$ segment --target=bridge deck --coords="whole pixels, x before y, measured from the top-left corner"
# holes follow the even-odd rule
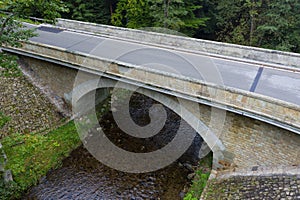
[[[104,58],[113,59],[132,64],[141,65],[198,79],[217,84],[223,84],[226,86],[253,92],[271,97],[298,105],[300,105],[300,71],[293,72],[289,70],[285,70],[263,66],[255,64],[245,63],[232,60],[201,55],[194,53],[190,53],[167,49],[161,47],[145,45],[137,42],[129,41],[74,32],[70,30],[63,30],[41,27],[37,29],[39,36],[30,39],[32,41],[63,48],[73,51],[87,53]]]

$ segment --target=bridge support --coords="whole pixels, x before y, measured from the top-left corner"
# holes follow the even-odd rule
[[[176,101],[171,97],[161,93],[153,91],[140,87],[118,82],[114,80],[103,78],[99,79],[95,79],[82,82],[75,87],[72,92],[64,96],[69,99],[72,93],[72,102],[73,110],[74,114],[79,115],[83,113],[88,110],[92,109],[98,103],[105,99],[108,95],[108,88],[116,88],[116,87],[138,92],[147,96],[159,102],[172,110],[176,113],[183,119],[202,137],[205,142],[202,146],[198,156],[201,158],[208,154],[211,151],[213,151],[213,169],[221,169],[230,167],[233,160],[233,154],[226,151],[225,147],[220,140],[217,135],[198,118],[185,107],[191,107],[191,105],[185,106],[188,103],[196,104],[185,100],[185,101],[180,102],[181,100]],[[103,90],[100,92],[98,97],[95,97],[95,91],[101,89]],[[182,155],[186,149],[180,154]],[[193,110],[196,110],[197,105]],[[187,134],[186,137],[190,137]],[[192,137],[191,141],[194,139]]]

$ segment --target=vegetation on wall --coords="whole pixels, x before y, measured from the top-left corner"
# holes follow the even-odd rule
[[[184,198],[184,200],[196,200],[200,199],[201,195],[205,188],[209,177],[210,176],[210,172],[212,168],[212,161],[213,157],[212,152],[205,157],[206,158],[201,159],[198,165],[199,166],[197,170],[195,172],[195,176],[190,187],[188,192],[187,193]]]

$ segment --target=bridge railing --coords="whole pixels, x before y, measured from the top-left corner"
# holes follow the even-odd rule
[[[300,54],[252,47],[232,44],[185,37],[152,32],[104,25],[86,22],[64,19],[57,19],[56,25],[68,29],[72,29],[75,31],[84,31],[96,34],[113,37],[117,37],[122,39],[133,40],[140,43],[145,43],[153,45],[163,45],[172,49],[180,49],[181,51],[196,52],[200,54],[208,54],[211,56],[234,59],[240,61],[281,68],[285,68],[289,67],[298,68],[293,70],[300,70]]]

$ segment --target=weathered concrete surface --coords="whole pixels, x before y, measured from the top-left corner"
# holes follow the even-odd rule
[[[31,78],[37,83],[38,83],[43,87],[47,89],[48,89],[49,93],[53,93],[54,96],[56,96],[56,99],[63,99],[65,93],[69,93],[72,90],[74,83],[78,70],[70,68],[64,67],[59,66],[48,62],[38,61],[35,59],[28,57],[24,57],[22,56],[20,60],[21,60],[22,66],[27,73],[30,73]]]
[[[111,26],[78,21],[65,19],[59,19],[56,25],[65,28],[84,31],[104,35],[116,37],[124,39],[134,40],[143,43],[148,43],[152,45],[165,45],[171,48],[178,48],[182,49],[186,51],[199,52],[214,54],[217,56],[227,56],[234,57],[240,59],[247,59],[251,62],[257,61],[266,63],[264,65],[272,64],[276,64],[295,67],[300,68],[300,54],[258,48],[224,43],[205,40],[191,38],[164,34],[124,28]]]

